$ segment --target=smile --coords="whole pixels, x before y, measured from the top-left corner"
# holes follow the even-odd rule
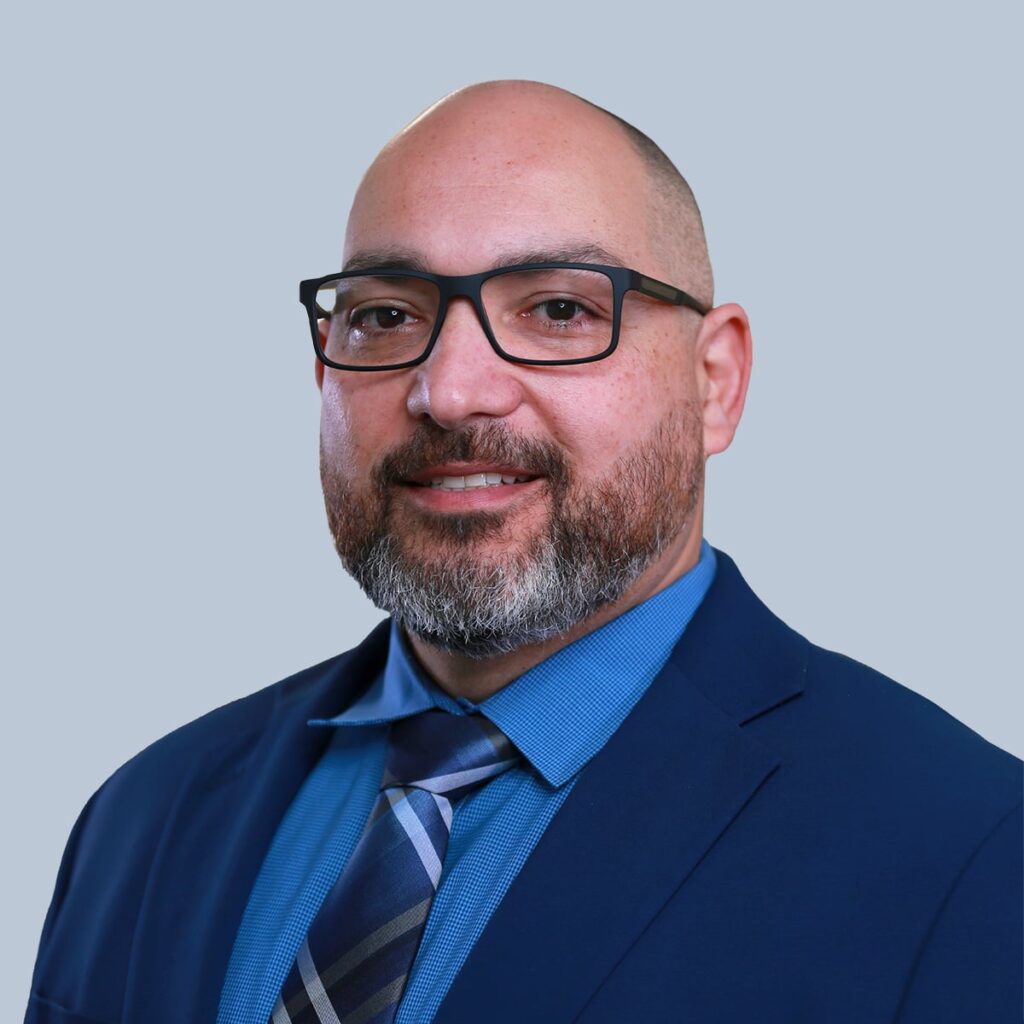
[[[416,506],[434,513],[455,513],[464,514],[476,511],[505,511],[515,508],[545,492],[545,477],[536,475],[523,466],[478,463],[436,464],[421,471],[404,480],[404,493]]]
[[[451,491],[468,490],[489,487],[498,487],[528,482],[536,478],[529,476],[516,476],[497,473],[478,473],[469,475],[453,476],[448,475],[433,477],[418,486]]]

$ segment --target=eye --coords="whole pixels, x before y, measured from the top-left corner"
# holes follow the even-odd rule
[[[546,318],[553,321],[568,321],[573,319],[577,316],[588,312],[583,305],[576,301],[564,298],[547,300],[538,307]]]
[[[608,329],[609,319],[596,310],[601,306],[590,303],[586,298],[564,293],[565,292],[546,295],[533,295],[518,304],[519,313],[514,315],[518,330],[525,330],[549,339],[588,335]]]
[[[522,316],[526,321],[531,322],[538,328],[548,329],[567,328],[582,328],[598,318],[592,308],[580,300],[561,295],[528,304]]]
[[[363,328],[388,330],[406,326],[412,318],[405,310],[390,306],[377,306],[375,307],[367,307],[354,311],[351,317],[350,325],[357,328]]]

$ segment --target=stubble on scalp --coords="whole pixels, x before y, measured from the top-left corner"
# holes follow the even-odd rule
[[[704,472],[701,420],[694,406],[688,404],[659,423],[654,432],[613,463],[607,475],[588,489],[579,484],[558,445],[515,436],[501,423],[449,433],[425,423],[413,437],[381,458],[362,492],[341,477],[321,447],[320,466],[329,527],[343,565],[377,606],[393,614],[405,628],[437,648],[475,658],[493,657],[563,634],[604,606],[619,599],[659,554],[681,533],[696,511]],[[398,483],[420,469],[448,461],[481,461],[521,466],[545,478],[548,513],[543,529],[526,538],[519,538],[514,512],[430,513],[400,509],[393,500]]]

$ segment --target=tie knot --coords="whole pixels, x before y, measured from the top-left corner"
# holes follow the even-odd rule
[[[518,750],[496,726],[481,714],[457,715],[436,708],[393,722],[390,728],[388,758],[380,790],[395,786],[414,787],[444,796],[453,801],[513,766],[520,758]]]

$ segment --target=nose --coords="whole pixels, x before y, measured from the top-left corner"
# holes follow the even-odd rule
[[[501,418],[509,415],[524,401],[520,367],[501,358],[492,348],[471,301],[465,297],[451,300],[439,335],[428,359],[412,369],[413,377],[407,399],[408,413],[418,419],[428,418],[448,431],[465,425],[478,417]]]

